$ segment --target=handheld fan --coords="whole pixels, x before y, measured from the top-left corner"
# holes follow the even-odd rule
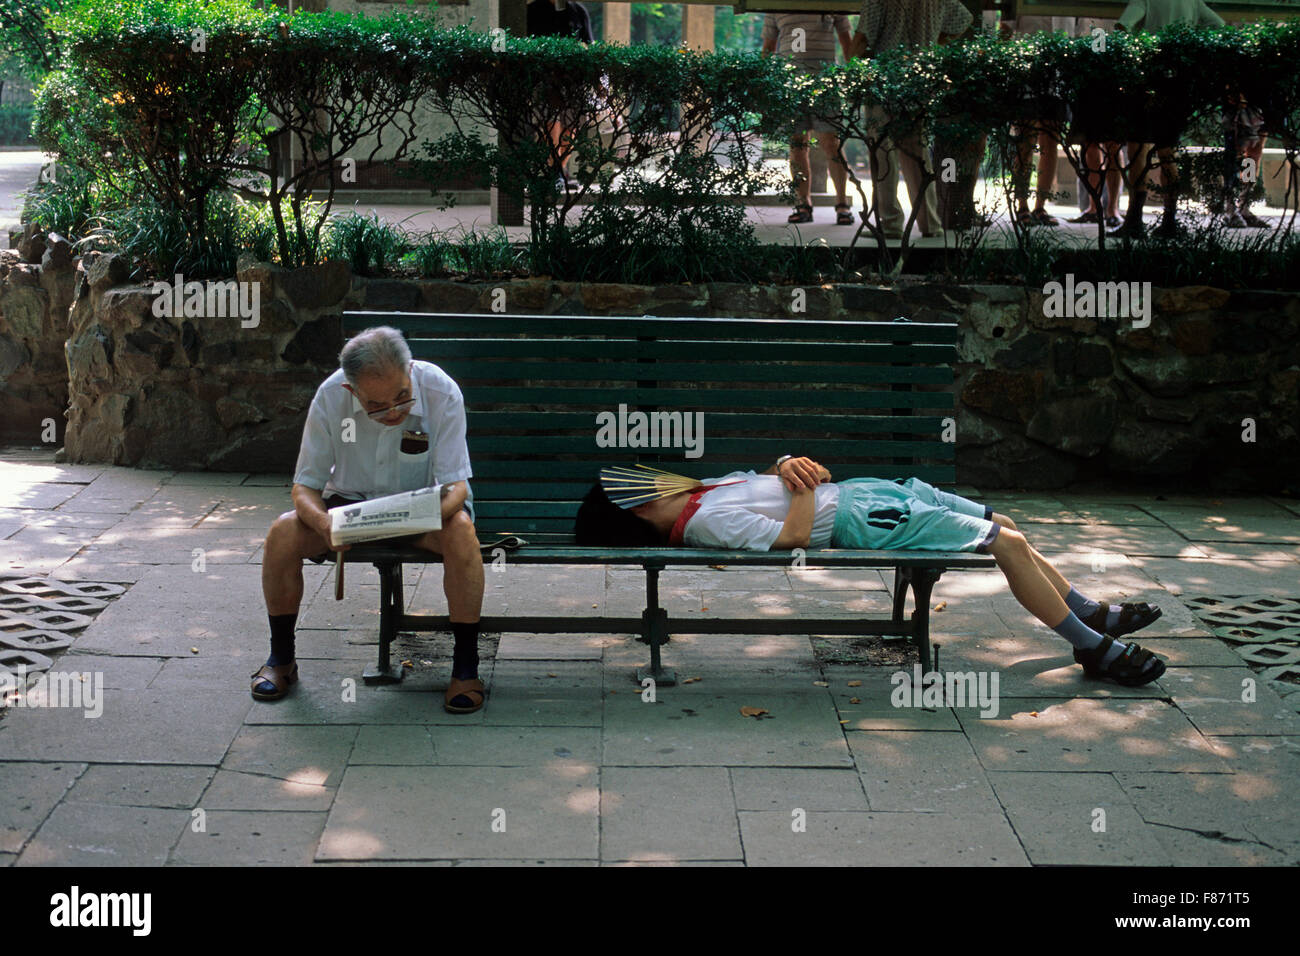
[[[600,482],[607,496],[621,508],[629,509],[650,501],[684,492],[694,491],[706,487],[698,480],[641,464],[630,466],[609,466],[601,469]]]

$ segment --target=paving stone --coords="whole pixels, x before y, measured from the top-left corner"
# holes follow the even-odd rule
[[[218,771],[197,805],[207,812],[233,810],[268,811],[328,811],[333,801],[337,787],[308,782],[305,774],[299,779],[287,779],[255,773],[248,773],[222,769]]]
[[[220,768],[225,770],[259,774],[309,786],[333,787],[338,785],[352,749],[358,728],[350,726],[289,726],[277,727],[257,726],[243,728],[232,742]]]
[[[20,479],[16,481],[5,481],[4,486],[7,506],[16,508],[37,509],[52,509],[61,505],[81,492],[86,486],[73,484],[41,482],[28,482]]]
[[[114,514],[97,515],[86,513],[70,513],[57,510],[49,510],[0,507],[0,522],[17,524],[21,527],[40,528],[96,529],[103,530],[111,527],[119,522],[123,516]]]
[[[719,684],[779,688],[787,682],[801,688],[820,678],[820,671],[808,637],[800,635],[734,635],[716,634],[698,635],[674,634],[669,644],[661,650],[665,667],[676,670],[679,681],[692,677]],[[628,638],[605,649],[606,685],[611,688],[638,688],[634,678],[635,671],[649,663],[649,647],[632,639]]]
[[[1167,688],[1175,704],[1202,733],[1208,736],[1256,735],[1295,735],[1300,733],[1300,717],[1269,689],[1259,675],[1244,667],[1230,668],[1170,668],[1161,679],[1162,685]],[[1247,703],[1242,700],[1246,680],[1254,687],[1255,700]]]
[[[783,590],[789,586],[785,568],[781,566],[762,567],[724,566],[717,567],[670,567],[661,572],[659,579],[660,590],[677,589],[689,591],[758,589],[765,590]],[[635,567],[608,566],[604,571],[608,590],[629,590],[645,594],[646,571]]]
[[[738,810],[777,811],[791,812],[795,807],[808,811],[852,811],[868,809],[867,800],[859,776],[851,770],[835,770],[737,767],[730,770],[736,806]]]
[[[701,604],[697,611],[690,613],[690,619],[703,618],[707,619],[730,618],[792,620],[798,613],[795,594],[788,587],[780,591],[713,589],[701,592]],[[683,621],[676,625],[684,632],[688,632],[690,621]]]
[[[541,662],[512,660],[497,662],[492,673],[492,684],[487,702],[478,714],[485,725],[504,726],[600,726],[602,679],[600,665],[594,662],[580,661]]]
[[[960,733],[874,731],[869,733],[853,732],[846,735],[866,792],[870,809],[874,811],[975,812],[996,814],[1000,808],[983,770],[968,740]]]
[[[1282,597],[1290,597],[1300,593],[1300,576],[1294,562],[1265,562],[1218,559],[1189,559],[1178,560],[1150,557],[1135,557],[1134,562],[1172,594],[1213,594],[1226,595],[1249,594],[1271,594]]]
[[[879,591],[892,592],[893,571],[841,568],[818,568],[811,566],[787,569],[785,574],[791,588],[797,591],[813,590]]]
[[[262,535],[237,529],[213,531],[176,527],[118,529],[120,525],[106,531],[83,550],[86,558],[125,564],[176,565],[191,566],[199,556],[194,552],[201,551],[205,565],[247,564],[253,553],[261,545]]]
[[[1035,865],[1085,866],[1090,865],[1167,866],[1174,862],[1110,773],[994,772],[987,775],[1031,862]]]
[[[76,641],[79,651],[154,658],[191,656],[193,646],[202,652],[228,647],[233,643],[245,645],[253,643],[246,635],[256,634],[263,640],[268,633],[265,609],[234,601],[192,607],[150,606],[145,599],[131,600],[129,592],[102,612]]]
[[[346,660],[370,662],[378,660],[378,633],[361,632],[354,630],[316,629],[299,627],[295,635],[295,654],[299,661],[327,660],[338,661]],[[407,643],[401,634],[392,647],[402,653],[402,660],[410,655],[402,650]],[[254,656],[261,655],[264,662],[269,646],[268,642],[254,650]],[[266,636],[269,643],[269,630]]]
[[[704,603],[702,590],[662,584],[658,592],[658,606],[667,610],[670,621],[684,620],[701,615],[700,609]],[[606,592],[602,610],[605,616],[639,618],[646,605],[645,588],[619,587],[611,586]],[[590,613],[597,614],[596,608]]]
[[[1049,523],[1079,523],[1082,519],[1069,508],[1058,497],[1039,495],[1015,495],[1005,492],[993,491],[973,500],[992,507],[994,512],[1009,517],[1018,524],[1025,522],[1044,524]]]
[[[599,865],[599,861],[594,859],[581,860],[573,859],[530,860],[516,860],[466,859],[456,861],[450,865],[461,867],[593,867]]]
[[[198,646],[201,654],[195,656],[167,658],[149,686],[160,689],[175,689],[187,687],[221,688],[230,693],[247,693],[251,684],[250,675],[260,668],[268,656],[265,648],[246,649],[237,647],[218,650],[211,641]]]
[[[599,660],[603,658],[605,648],[626,639],[609,635],[503,633],[496,654],[498,660]]]
[[[1179,772],[1223,772],[1227,767],[1210,742],[1200,735],[1184,714],[1167,702],[1157,700],[1005,698],[998,719],[980,719],[975,712],[960,710],[956,713],[985,770],[1101,771],[1152,770]]]
[[[657,703],[644,703],[639,695],[606,696],[604,715],[603,764],[626,766],[725,766],[845,767],[853,765],[831,698],[823,688],[809,687],[805,693],[729,689],[721,691],[694,684],[657,690]],[[771,715],[758,718],[740,714],[743,705],[767,709]]]
[[[738,813],[747,866],[788,866],[793,859],[806,866],[1026,866],[1029,862],[1003,814],[891,813],[808,813],[805,832],[793,832],[791,814],[779,812],[762,813],[742,811]]]
[[[349,760],[349,766],[368,765],[434,765],[438,763],[434,742],[434,728],[427,726],[385,725],[360,727]],[[461,727],[450,733],[466,733],[473,728]]]
[[[32,545],[28,544],[21,546],[11,541],[0,541],[0,573],[21,571],[30,574],[44,575],[61,568],[72,556],[77,554],[82,550],[82,546],[73,544]]]
[[[234,472],[215,472],[211,471],[187,472],[174,472],[164,480],[163,487],[180,486],[218,487],[223,489],[233,486],[239,486],[250,477],[248,473]]]
[[[86,769],[86,764],[61,762],[57,763],[0,763],[0,852],[16,854]]]
[[[793,613],[786,613],[779,616],[802,618],[824,617],[828,618],[877,619],[889,618],[892,614],[892,599],[887,592],[866,590],[861,591],[805,589],[793,592],[785,605]],[[736,616],[747,616],[743,610],[743,598],[739,597],[734,604],[737,608]],[[768,606],[777,607],[782,606],[769,602]]]
[[[1296,832],[1294,806],[1294,774],[1278,780],[1255,774],[1168,774],[1133,772],[1116,774],[1116,778],[1172,858],[1186,866],[1193,860],[1204,865],[1239,865],[1252,862],[1293,866],[1300,862],[1300,835]]]
[[[542,765],[558,769],[567,767],[571,773],[580,774],[598,767],[600,762],[601,738],[599,729],[594,727],[524,727],[469,726],[431,728],[438,765],[491,766],[505,767]]]
[[[601,820],[600,859],[606,860],[686,861],[696,859],[719,860],[743,858],[729,774],[723,767],[699,767],[643,768],[612,766],[607,765],[601,776],[600,809]]]
[[[1286,510],[1261,501],[1256,504],[1256,508],[1268,508],[1262,513],[1236,507],[1207,509],[1191,507],[1153,506],[1147,509],[1190,541],[1229,542],[1237,544],[1300,544],[1300,519]]]
[[[328,815],[321,812],[246,811],[213,811],[206,814],[206,832],[195,832],[187,825],[172,855],[171,863],[185,865],[224,866],[268,865],[291,866],[310,864]]]
[[[14,865],[18,858],[18,854],[14,853],[0,852],[0,867],[9,867]]]
[[[1197,546],[1211,558],[1216,559],[1258,561],[1284,563],[1290,561],[1300,562],[1300,548],[1292,546],[1263,544],[1244,544],[1233,541],[1229,543],[1219,542],[1198,542]]]
[[[929,731],[958,731],[960,726],[950,707],[929,708],[895,707],[890,699],[896,687],[891,676],[899,669],[891,667],[827,667],[825,672],[840,720],[847,721],[842,725],[845,731],[891,731],[906,730]],[[859,686],[849,687],[848,681],[860,681]]]
[[[1130,556],[1147,555],[1186,558],[1206,556],[1195,544],[1172,529],[1153,527],[1117,525],[1102,526],[1058,524],[1054,525],[1034,524],[1028,536],[1034,547],[1050,559],[1053,554],[1060,552],[1070,552],[1087,555],[1096,550],[1120,553]]]
[[[1096,680],[1086,677],[1081,666],[1075,662],[1070,646],[1058,638],[1048,649],[1006,655],[979,648],[969,648],[965,645],[941,649],[941,672],[986,674],[991,691],[993,675],[997,675],[997,694],[999,698],[1047,697],[1066,698],[1088,697],[1099,698],[1165,698],[1167,693],[1159,681],[1138,687],[1126,687],[1107,680]]]
[[[1160,638],[1147,638],[1140,635],[1134,635],[1142,646],[1163,658],[1169,668],[1192,667],[1241,667],[1242,660],[1229,643],[1216,639]]]
[[[144,690],[162,668],[163,662],[161,658],[83,653],[75,643],[72,648],[59,658],[54,669],[63,672],[89,672],[102,675],[103,687],[107,689]]]
[[[168,852],[190,819],[190,814],[183,810],[65,802],[54,810],[19,857],[17,866],[161,866],[167,859]]]
[[[97,764],[89,767],[65,799],[73,803],[182,809],[194,808],[213,775],[213,768],[204,766],[122,765]]]
[[[1064,507],[1072,514],[1082,519],[1087,525],[1117,525],[1160,526],[1164,523],[1137,505],[1114,502],[1105,502],[1095,501],[1087,497],[1077,497],[1061,494],[1060,499]]]
[[[345,773],[316,854],[316,860],[359,859],[509,859],[596,858],[598,848],[600,795],[595,768],[576,776],[570,767],[483,768],[470,773],[459,767],[351,767]],[[504,832],[493,831],[494,820],[504,824]]]
[[[0,724],[0,760],[76,760],[98,763],[172,763],[218,765],[253,701],[246,693],[234,693],[229,689],[202,689],[188,686],[181,691],[163,689],[103,691],[103,713],[99,718],[87,719],[82,708],[12,708]]]
[[[605,592],[605,570],[603,566],[582,566],[564,567],[511,564],[508,554],[504,570],[495,571],[490,554],[485,561],[485,587],[483,615],[533,615],[566,616],[599,615]],[[424,577],[409,606],[413,611],[442,614],[447,612],[441,565],[426,565]]]

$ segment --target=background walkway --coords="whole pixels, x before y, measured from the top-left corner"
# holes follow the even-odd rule
[[[691,683],[658,688],[656,703],[645,703],[631,676],[647,649],[629,637],[503,635],[482,641],[487,706],[468,718],[444,714],[441,693],[450,670],[450,637],[403,636],[396,651],[413,665],[401,686],[366,687],[359,675],[376,650],[378,591],[374,569],[349,568],[347,600],[335,604],[327,570],[310,565],[297,645],[302,681],[283,702],[252,702],[248,677],[267,655],[259,566],[266,525],[290,504],[284,476],[164,472],[53,464],[50,453],[11,449],[0,456],[0,577],[124,584],[56,659],[53,671],[103,675],[102,717],[71,708],[11,707],[0,719],[0,864],[324,864],[401,860],[543,864],[1297,864],[1300,832],[1294,809],[1300,734],[1293,658],[1300,612],[1300,501],[1118,493],[988,495],[1086,594],[1160,603],[1165,615],[1139,638],[1170,661],[1162,680],[1137,690],[1084,681],[1065,644],[1019,609],[996,571],[946,574],[936,588],[934,624],[943,669],[997,673],[1001,696],[995,718],[970,707],[893,708],[890,675],[914,660],[909,648],[801,637],[674,636],[664,659]],[[886,583],[877,572],[753,570],[665,571],[660,592],[673,620],[737,613],[850,615],[887,607]],[[637,613],[644,577],[635,569],[515,567],[487,574],[486,613]],[[1256,595],[1229,643],[1197,617],[1201,596]],[[408,598],[413,610],[442,609],[440,566],[409,570]],[[1247,634],[1286,624],[1271,633],[1277,653],[1242,657]],[[763,719],[740,715],[746,705],[769,711]]]

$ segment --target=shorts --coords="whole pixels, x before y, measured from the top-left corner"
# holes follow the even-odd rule
[[[1001,527],[991,520],[992,508],[936,488],[916,478],[894,481],[861,477],[839,482],[840,492],[832,534],[832,547],[874,550],[974,551],[985,553]]]

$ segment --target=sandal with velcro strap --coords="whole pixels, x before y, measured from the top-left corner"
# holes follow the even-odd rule
[[[1147,627],[1162,615],[1162,610],[1157,606],[1144,602],[1139,603],[1123,603],[1119,605],[1121,610],[1114,626],[1106,627],[1109,609],[1107,605],[1103,605],[1094,613],[1083,619],[1083,623],[1100,634],[1119,637]]]
[[[1127,649],[1108,665],[1103,667],[1101,663],[1114,643],[1114,638],[1106,636],[1096,648],[1086,651],[1076,648],[1074,652],[1074,660],[1082,665],[1086,676],[1095,679],[1108,678],[1123,686],[1140,686],[1152,682],[1164,674],[1166,669],[1164,662],[1154,654],[1134,643],[1128,644]]]

